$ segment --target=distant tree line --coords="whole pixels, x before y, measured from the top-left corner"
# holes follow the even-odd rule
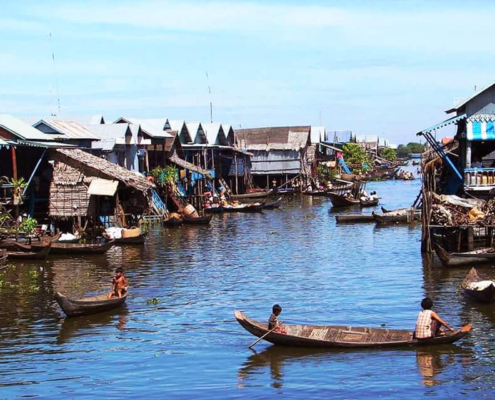
[[[397,149],[397,156],[400,157],[406,157],[413,153],[420,153],[424,152],[426,146],[420,143],[411,142],[406,145],[399,145]]]

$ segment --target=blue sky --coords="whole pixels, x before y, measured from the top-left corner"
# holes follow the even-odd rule
[[[415,139],[415,132],[443,120],[454,99],[471,95],[476,84],[479,88],[495,80],[495,26],[493,19],[495,4],[490,2],[432,1],[355,1],[351,2],[313,1],[138,1],[119,1],[3,2],[0,17],[0,111],[18,116],[48,115],[56,111],[57,87],[63,116],[74,115],[103,114],[109,121],[121,116],[148,117],[209,121],[209,101],[213,101],[213,120],[243,127],[313,124],[323,124],[330,130],[352,130],[358,134],[378,134],[401,144]],[[54,67],[51,56],[50,31],[56,62]]]

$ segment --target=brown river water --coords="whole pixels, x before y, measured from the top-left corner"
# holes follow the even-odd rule
[[[139,247],[116,247],[103,256],[79,257],[50,257],[45,261],[17,263],[0,272],[0,398],[34,397],[56,399],[79,398],[265,398],[280,394],[285,398],[418,398],[493,397],[495,382],[494,339],[495,307],[473,304],[460,294],[459,285],[467,269],[443,269],[437,259],[423,259],[420,253],[420,228],[401,226],[380,228],[370,224],[337,226],[328,199],[292,196],[285,198],[281,209],[257,214],[215,215],[211,225],[206,227],[152,228],[146,245]],[[233,319],[233,309],[239,309],[255,319],[267,320],[273,303],[280,303],[284,310],[280,319],[287,323],[338,324],[413,329],[421,300],[427,293],[431,296],[440,315],[456,326],[472,323],[474,328],[468,337],[454,345],[416,349],[340,351],[323,351],[276,347],[262,341],[252,351],[247,348],[254,338]],[[74,297],[108,290],[114,268],[123,266],[132,288],[126,305],[118,310],[93,316],[65,319],[53,298],[54,292],[60,291]],[[370,183],[367,189],[376,189],[387,209],[410,205],[418,193],[420,181]],[[489,267],[483,270],[495,278],[495,272]]]

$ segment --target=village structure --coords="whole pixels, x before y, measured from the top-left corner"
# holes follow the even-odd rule
[[[397,171],[397,165],[389,165],[378,156],[380,149],[394,146],[377,137],[357,137],[350,132],[327,132],[324,126],[295,126],[237,129],[228,124],[192,122],[162,118],[145,119],[125,117],[109,122],[101,115],[86,117],[49,117],[20,119],[9,115],[0,115],[0,169],[3,180],[0,184],[0,203],[15,216],[35,218],[39,224],[51,225],[53,229],[68,232],[78,229],[87,231],[100,224],[132,225],[138,219],[167,219],[170,212],[183,213],[188,204],[201,213],[208,198],[227,196],[231,198],[256,197],[268,192],[299,192],[319,187],[318,168],[320,164],[334,170],[334,176],[351,180],[360,179],[346,164],[342,154],[343,144],[354,142],[372,155],[382,173],[387,170]],[[369,174],[376,173],[376,165],[370,168]]]

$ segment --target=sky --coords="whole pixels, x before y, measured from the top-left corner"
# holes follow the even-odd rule
[[[309,1],[126,1],[66,1],[27,1],[3,2],[0,17],[0,112],[17,116],[76,115],[103,114],[109,122],[122,116],[146,118],[159,117],[209,122],[212,101],[214,122],[232,124],[235,128],[296,125],[324,125],[327,130],[351,130],[357,134],[381,135],[396,144],[417,141],[415,133],[448,118],[444,111],[452,106],[455,99],[466,97],[495,80],[495,25],[493,21],[495,3],[478,1]]]

